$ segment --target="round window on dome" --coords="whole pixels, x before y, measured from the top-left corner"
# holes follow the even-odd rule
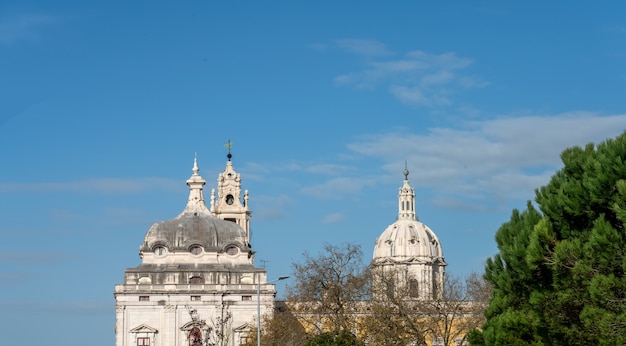
[[[225,251],[228,255],[234,256],[238,254],[239,252],[239,248],[237,246],[231,245],[227,247]]]
[[[167,253],[167,248],[164,246],[160,245],[153,247],[153,251],[156,257],[164,257]]]
[[[203,250],[201,246],[197,245],[194,245],[189,248],[189,252],[194,255],[199,255],[201,254]]]

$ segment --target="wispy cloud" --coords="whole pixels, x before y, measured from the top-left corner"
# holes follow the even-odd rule
[[[626,26],[622,25],[616,25],[612,26],[606,27],[606,29],[608,32],[616,34],[621,36],[626,35]]]
[[[344,50],[360,55],[368,57],[385,56],[391,54],[391,53],[384,44],[380,42],[375,40],[365,39],[338,39],[334,41],[337,45],[337,46]]]
[[[415,105],[433,107],[453,104],[452,95],[463,89],[485,87],[487,83],[475,77],[461,73],[473,63],[470,59],[461,57],[452,52],[440,54],[435,54],[417,50],[398,55],[389,51],[384,44],[374,40],[336,40],[337,45],[344,50],[358,55],[364,58],[362,70],[343,74],[335,77],[334,81],[336,85],[351,85],[359,89],[373,89],[381,86],[387,88],[392,95],[402,102]]]
[[[57,17],[45,14],[22,14],[10,16],[0,17],[0,44],[9,44],[21,41],[35,41],[39,39],[44,29],[59,22],[61,20]]]
[[[42,280],[43,278],[39,273],[27,272],[5,271],[0,271],[0,280],[1,286],[16,286]]]
[[[462,123],[459,128],[434,128],[423,134],[399,131],[367,135],[361,137],[348,146],[350,150],[357,154],[379,159],[385,163],[385,169],[394,173],[400,172],[406,158],[409,166],[412,185],[432,188],[447,195],[438,200],[437,204],[465,208],[469,206],[454,205],[449,197],[458,198],[491,199],[532,198],[532,190],[547,183],[551,175],[561,166],[560,153],[566,148],[591,142],[597,142],[619,135],[626,127],[626,115],[603,116],[598,114],[581,112],[560,114],[553,116],[527,116],[507,117],[477,122]]]
[[[149,178],[126,179],[106,178],[90,179],[67,182],[45,182],[23,183],[19,182],[9,183],[0,183],[0,191],[6,192],[15,191],[59,192],[57,191],[74,192],[93,192],[119,194],[120,193],[134,193],[151,190],[179,191],[181,184],[179,180],[175,179],[147,177]]]
[[[315,174],[334,175],[344,175],[356,168],[347,164],[324,163],[284,163],[272,164],[266,163],[262,164],[256,163],[248,163],[242,170],[242,176],[245,176],[245,180],[258,181],[266,180],[269,175],[278,172],[299,172]]]
[[[435,198],[430,202],[434,205],[440,208],[445,209],[457,210],[466,211],[476,212],[488,210],[485,206],[479,204],[466,202],[457,199],[449,198]]]
[[[346,165],[330,164],[316,164],[308,166],[303,169],[308,173],[315,173],[331,175],[344,175],[349,172],[354,170],[354,167]]]
[[[27,264],[50,265],[62,262],[70,259],[70,257],[67,253],[57,252],[46,252],[30,251],[26,252],[10,251],[2,251],[0,254],[0,264]]]
[[[74,315],[78,314],[82,315],[87,314],[111,314],[114,307],[109,301],[64,301],[48,302],[26,301],[0,301],[0,308],[4,311],[11,311],[18,310],[22,311],[39,312],[43,311]]]
[[[345,215],[341,213],[333,213],[325,216],[322,221],[323,223],[330,224],[337,223],[342,221],[345,219]]]
[[[289,206],[294,202],[288,195],[282,194],[277,196],[257,196],[255,199],[255,210],[254,214],[256,219],[265,220],[276,220],[284,218],[288,214],[289,210]]]
[[[323,199],[336,199],[347,194],[353,195],[359,192],[364,188],[368,186],[372,186],[376,183],[375,179],[351,177],[341,177],[332,179],[320,184],[306,187],[301,189],[301,193]]]

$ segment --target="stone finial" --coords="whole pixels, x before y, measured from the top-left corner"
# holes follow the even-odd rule
[[[189,186],[190,192],[188,202],[184,212],[188,212],[201,213],[206,211],[206,206],[203,197],[202,191],[203,187],[207,182],[200,176],[197,161],[197,155],[194,156],[193,175],[185,182]]]

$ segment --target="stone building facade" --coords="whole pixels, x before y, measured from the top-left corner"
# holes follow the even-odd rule
[[[275,285],[267,284],[266,269],[254,267],[254,255],[250,243],[250,222],[251,212],[248,205],[248,191],[242,191],[240,174],[234,170],[229,152],[225,170],[218,175],[218,188],[211,191],[209,208],[205,203],[203,189],[206,182],[199,173],[198,164],[195,158],[191,176],[186,182],[189,188],[189,198],[183,211],[175,218],[157,222],[149,228],[139,250],[141,265],[125,270],[123,283],[115,286],[114,296],[116,301],[116,346],[161,346],[240,345],[254,328],[259,304],[262,314],[274,305]]]

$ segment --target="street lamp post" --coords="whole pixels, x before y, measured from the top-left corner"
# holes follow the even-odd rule
[[[261,335],[260,304],[260,289],[261,285],[260,280],[257,284],[257,345],[260,346],[261,344]],[[289,278],[289,276],[282,276],[277,279],[264,283],[267,284],[271,284],[276,282],[282,280]]]

